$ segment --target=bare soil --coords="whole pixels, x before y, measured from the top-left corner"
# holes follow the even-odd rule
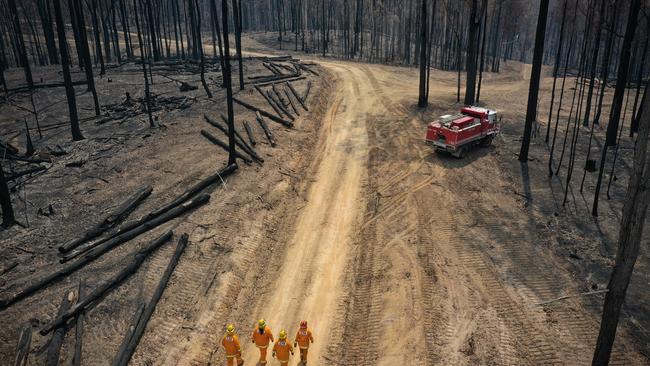
[[[285,327],[292,338],[301,319],[308,319],[316,341],[310,351],[310,365],[487,365],[590,364],[598,328],[602,294],[579,295],[605,287],[614,256],[618,222],[630,164],[632,142],[624,136],[610,199],[601,198],[601,215],[595,220],[590,213],[595,174],[587,174],[583,197],[578,191],[582,162],[578,159],[567,206],[562,205],[565,169],[555,179],[546,178],[548,151],[542,137],[535,140],[528,165],[517,163],[528,85],[525,65],[508,61],[500,74],[485,74],[481,102],[503,115],[503,132],[490,148],[477,148],[462,160],[435,153],[422,142],[427,121],[456,109],[456,73],[432,70],[429,108],[416,109],[418,69],[366,64],[295,54],[298,58],[318,63],[308,113],[301,116],[291,130],[272,124],[280,145],[275,149],[258,145],[266,160],[264,166],[245,166],[214,191],[210,204],[124,245],[68,279],[0,313],[2,324],[8,324],[0,339],[2,359],[12,359],[20,325],[33,318],[36,327],[55,316],[63,292],[75,288],[81,276],[92,286],[114,273],[124,255],[166,229],[190,233],[190,243],[138,347],[132,364],[201,365],[226,363],[219,345],[226,323],[235,323],[241,336],[246,364],[256,364],[257,351],[247,338],[257,319],[265,317],[275,334]],[[70,144],[65,130],[36,144],[60,144],[69,154],[54,161],[47,171],[18,189],[27,191],[27,211],[16,198],[19,218],[25,210],[30,221],[28,229],[18,227],[2,232],[3,266],[14,260],[20,264],[2,277],[2,293],[12,290],[19,279],[56,267],[55,245],[70,238],[143,183],[154,184],[154,195],[134,214],[136,218],[224,164],[225,153],[202,138],[197,131],[210,128],[200,118],[224,110],[222,90],[210,101],[200,89],[189,93],[197,99],[191,108],[159,117],[165,128],[148,129],[144,116],[122,124],[82,125],[88,140]],[[139,300],[148,299],[173,250],[169,244],[157,252],[136,275],[88,313],[84,351],[84,364],[109,364]],[[649,363],[648,256],[644,245],[629,293],[611,364],[644,365]],[[247,54],[278,53],[273,33],[246,37]],[[139,83],[139,76],[115,76],[111,84],[100,80],[100,89],[118,101],[124,91],[108,92],[119,83]],[[544,77],[540,106],[543,136],[552,78]],[[0,110],[4,126],[15,129],[14,111],[5,103]],[[38,364],[44,355],[37,352],[49,339],[35,335],[31,358]],[[64,162],[89,154],[82,168],[66,168]],[[259,96],[247,89],[241,97],[267,107]],[[52,201],[55,214],[48,217],[35,214]],[[69,360],[73,337],[67,336],[62,358]],[[582,129],[578,157],[584,156],[587,131]],[[248,73],[263,73],[260,63],[247,62]],[[237,106],[237,119],[253,121],[250,114]],[[602,141],[604,131],[597,127],[596,141]],[[569,104],[572,90],[567,89],[565,103]],[[23,147],[22,136],[11,141]],[[153,91],[161,93],[164,87],[156,84]],[[91,159],[105,149],[101,158]]]

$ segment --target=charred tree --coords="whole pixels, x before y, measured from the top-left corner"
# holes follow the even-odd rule
[[[59,49],[61,57],[61,62],[68,106],[73,141],[78,141],[84,139],[80,129],[77,111],[76,98],[75,91],[72,82],[69,64],[69,56],[66,41],[65,25],[62,14],[60,0],[53,0],[57,31],[59,40]]]
[[[100,116],[100,108],[93,75],[92,64],[88,43],[87,36],[85,31],[79,31],[79,44],[81,48],[81,55],[83,59],[78,61],[80,64],[84,63],[84,70],[86,75],[87,87],[92,94],[96,116]],[[71,0],[72,4],[71,12],[77,20],[76,22],[81,30],[85,30],[86,29],[81,0]]]
[[[599,173],[595,191],[592,212],[592,216],[598,216],[598,204],[608,147],[616,145],[618,128],[628,75],[631,53],[632,43],[637,26],[637,19],[640,9],[640,0],[632,0],[630,6],[630,11],[628,16],[628,20],[619,59],[619,64],[616,87],[612,103],[612,108],[606,134],[606,138],[602,150]],[[609,345],[609,350],[606,344],[601,344],[600,341],[593,359],[603,361],[606,355],[608,360],[611,350],[611,345]]]
[[[639,126],[639,133],[635,149],[633,171],[628,185],[619,232],[618,247],[615,264],[609,282],[602,315],[601,323],[592,365],[607,365],[609,362],[621,310],[639,251],[647,210],[650,200],[650,188],[645,184],[650,178],[650,160],[647,154],[648,140],[650,133],[650,105],[649,100],[645,100]],[[640,2],[633,0],[632,7],[633,9]]]
[[[469,24],[469,34],[467,42],[466,63],[466,86],[464,104],[467,105],[473,105],[475,102],[476,78],[477,74],[477,61],[478,33],[480,26],[480,20],[477,20],[478,8],[478,0],[472,0]]]
[[[228,165],[236,164],[235,142],[234,133],[234,112],[232,87],[231,70],[230,59],[228,23],[228,0],[222,0],[222,14],[223,36],[224,57],[223,64],[223,82],[227,92],[228,129],[228,138],[229,150]]]
[[[422,108],[426,107],[428,103],[427,96],[427,52],[427,48],[423,46],[420,53],[420,70],[419,91],[419,95],[418,106]],[[420,43],[423,45],[427,45],[427,21],[426,23],[427,15],[427,0],[421,0],[421,11],[420,34]]]
[[[28,58],[22,31],[18,12],[15,0],[8,0],[7,3],[9,7],[12,24],[14,28],[16,40],[16,47],[20,64],[23,68],[25,76],[26,81],[29,87],[33,87],[33,80],[32,73]]]
[[[10,194],[4,174],[4,170],[0,166],[0,205],[2,209],[2,226],[6,228],[12,226],[16,222],[12,204]]]
[[[137,3],[138,0],[133,0],[136,26],[137,33],[139,46],[140,50],[140,60],[142,65],[142,69],[145,85],[145,106],[148,116],[149,124],[151,128],[155,127],[150,104],[150,97],[149,82],[147,76],[146,64],[145,59],[145,52],[142,39],[141,30],[139,22],[138,10]]]
[[[532,129],[533,123],[535,122],[537,114],[537,103],[544,46],[546,27],[546,21],[548,10],[549,0],[541,0],[537,27],[533,59],[533,63],[528,99],[528,103],[527,110],[524,133],[519,158],[519,162],[527,162]]]
[[[241,7],[238,0],[232,0],[234,23],[235,39],[238,62],[239,70],[238,68],[240,90],[244,90],[243,62],[242,58],[241,37],[241,31],[242,33],[241,24]]]

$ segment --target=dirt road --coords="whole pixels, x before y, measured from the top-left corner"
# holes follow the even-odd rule
[[[343,281],[359,216],[363,211],[362,183],[366,180],[367,143],[365,119],[368,109],[381,107],[372,103],[372,98],[365,99],[370,86],[357,69],[332,64],[329,68],[343,80],[334,94],[334,98],[323,122],[324,137],[317,149],[315,158],[319,165],[308,195],[306,205],[298,216],[293,236],[287,247],[285,259],[280,267],[278,276],[273,289],[264,296],[259,298],[254,314],[259,318],[266,318],[276,333],[282,328],[287,328],[292,338],[301,319],[309,319],[311,328],[318,339],[311,350],[314,359],[320,359],[337,310],[337,303],[343,288]],[[255,347],[247,342],[244,351],[248,365],[257,362]]]

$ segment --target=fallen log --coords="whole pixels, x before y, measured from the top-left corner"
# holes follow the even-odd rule
[[[256,146],[256,143],[252,129],[248,122],[245,120],[243,120],[242,123],[247,134],[249,141],[252,146]]]
[[[19,263],[15,261],[12,261],[5,267],[1,269],[0,270],[0,276],[2,276],[7,273],[13,269],[18,266]]]
[[[288,61],[293,59],[294,58],[290,55],[284,55],[282,56],[264,56],[264,58],[262,59],[269,61]]]
[[[255,80],[268,78],[271,77],[276,76],[276,74],[271,74],[273,75],[261,75],[251,76],[247,76],[247,79],[251,80]]]
[[[293,123],[289,121],[283,119],[279,117],[275,116],[270,113],[249,104],[237,98],[233,97],[233,101],[242,106],[253,111],[257,112],[262,115],[266,117],[287,127],[291,128],[293,127]]]
[[[276,111],[281,111],[278,114],[279,117],[285,116],[292,120],[293,121],[292,117],[286,109],[280,102],[278,99],[273,96],[272,91],[272,90],[266,92],[266,97],[270,102]]]
[[[272,147],[276,147],[276,141],[275,143],[274,137],[271,131],[263,119],[259,112],[256,112],[256,119],[262,128],[268,140]]]
[[[14,362],[14,366],[26,366],[27,364],[29,353],[31,347],[32,333],[32,327],[31,322],[27,322],[23,327],[20,334],[18,343],[16,349],[16,356]]]
[[[67,331],[67,327],[59,327],[53,334],[49,344],[47,353],[46,362],[46,366],[54,366],[58,365],[59,361],[60,351],[66,331]],[[61,316],[67,312],[73,300],[73,294],[66,292],[64,296],[57,316]]]
[[[208,132],[204,130],[200,130],[201,134],[208,140],[214,144],[223,148],[226,153],[230,151],[228,143],[226,143],[222,141]],[[254,162],[249,158],[247,157],[242,154],[237,150],[235,150],[235,156],[243,161],[248,165],[250,165]]]
[[[7,155],[5,154],[17,155],[19,151],[16,147],[12,146],[9,142],[0,141],[0,153],[2,153],[2,156]]]
[[[289,103],[286,101],[282,95],[282,94],[276,87],[274,83],[271,87],[271,88],[276,96],[277,96],[278,100],[281,102],[285,109],[289,107]],[[287,110],[288,112],[288,109]]]
[[[283,113],[281,111],[275,104],[262,90],[259,86],[255,85],[254,87],[265,99],[268,103],[274,110],[278,115],[278,116],[282,117]]]
[[[300,114],[298,110],[294,104],[290,96],[290,93],[288,92],[286,88],[282,89],[282,91],[283,91],[293,110],[298,117]]]
[[[295,72],[297,71],[291,67],[287,65],[276,63],[271,63],[271,65],[279,69],[282,68],[290,72],[290,73],[294,73],[299,74],[299,72]]]
[[[40,334],[45,335],[53,330],[61,327],[70,319],[86,309],[94,303],[100,300],[113,290],[138,270],[140,266],[149,255],[163,244],[171,239],[172,235],[172,231],[168,231],[147,245],[135,251],[132,255],[131,261],[113,277],[103,282],[99,285],[85,297],[81,299],[72,307],[56,317],[53,321],[41,328]]]
[[[304,76],[287,76],[289,77],[280,78],[276,80],[266,81],[262,81],[254,83],[255,85],[262,86],[270,85],[287,81],[295,81],[305,79],[307,78]]]
[[[291,83],[287,82],[285,82],[285,83],[291,91],[295,98],[301,105],[305,111],[306,111],[310,110],[308,108],[303,101],[296,90]]]
[[[311,73],[316,76],[320,76],[317,72],[306,66],[305,64],[301,63],[294,63],[299,67],[304,70],[310,73]]]
[[[8,93],[22,91],[27,91],[33,89],[55,88],[60,87],[64,87],[66,83],[44,83],[42,84],[34,84],[31,88],[28,86],[22,86],[10,89],[7,90]],[[81,80],[79,81],[73,81],[72,84],[74,86],[85,85],[87,84],[86,80]]]
[[[51,163],[51,161],[46,159],[39,159],[29,158],[18,156],[7,154],[9,155],[4,156],[5,159],[19,161],[31,163]]]
[[[8,174],[6,175],[6,179],[7,181],[11,181],[26,175],[45,170],[47,168],[43,166],[39,166],[32,168],[28,169],[18,172],[16,172],[10,175]]]
[[[151,186],[145,186],[140,188],[110,214],[99,223],[84,233],[82,237],[69,241],[58,247],[59,252],[63,253],[71,250],[88,241],[97,237],[109,229],[114,227],[121,222],[138,206],[150,195],[153,189]]]
[[[278,97],[274,90],[269,90],[268,89],[267,94],[271,100],[272,99],[278,107],[282,110],[283,114],[293,121],[295,119],[294,118],[291,114],[286,108]]]
[[[133,228],[116,236],[102,244],[86,250],[84,255],[76,261],[48,275],[7,298],[0,299],[0,310],[6,309],[9,306],[46,287],[60,280],[98,258],[105,253],[125,242],[136,237],[141,234],[170,220],[177,217],[190,210],[208,202],[210,195],[201,195],[193,199],[169,210],[164,213]]]
[[[253,159],[261,163],[265,161],[260,156],[254,151],[254,149],[247,144],[245,142],[236,130],[234,131],[235,139],[235,144],[241,149],[249,155]],[[206,122],[222,131],[226,136],[229,136],[228,132],[227,121],[225,126],[217,121],[211,118],[204,114],[204,118]],[[225,116],[221,115],[222,119],[226,122]]]
[[[282,80],[296,78],[302,76],[298,74],[277,74],[277,75],[266,77],[268,78],[263,78],[255,79],[254,81],[250,82],[255,85],[260,85],[260,84],[277,82]]]
[[[143,313],[131,337],[128,345],[122,354],[118,354],[118,356],[113,363],[114,366],[126,366],[130,360],[143,334],[147,324],[153,313],[166,287],[177,264],[187,245],[188,239],[188,234],[184,233],[180,238],[175,251],[167,266],[151,299],[145,308]]]
[[[264,161],[262,157],[259,156],[252,146],[249,145],[239,133],[235,128],[234,130],[235,142],[241,147],[254,159],[260,162]],[[228,128],[228,120],[226,116],[222,113],[219,114],[224,124],[222,125],[216,121],[214,121],[221,125],[221,130],[227,134]]]
[[[114,233],[89,244],[76,251],[76,256],[72,253],[68,254],[69,259],[61,258],[62,263],[69,260],[90,249],[114,238],[150,220],[152,220],[170,210],[180,205],[194,196],[207,187],[219,181],[223,181],[223,178],[234,172],[237,168],[236,163],[225,167],[213,174],[205,178],[184,192],[174,200],[159,208],[137,219],[125,223],[117,229]]]
[[[312,86],[312,82],[310,81],[308,81],[307,86],[307,90],[306,88],[305,94],[302,99],[303,103],[306,103],[307,101],[308,95],[309,97],[310,90]]]
[[[80,312],[77,316],[75,322],[75,343],[74,354],[72,362],[73,366],[81,366],[81,356],[83,340],[83,325],[85,316],[84,312]],[[85,288],[85,281],[82,279],[79,284],[78,295],[78,299],[82,299],[86,297]]]
[[[123,358],[126,350],[129,345],[135,331],[142,317],[146,304],[143,300],[136,310],[134,314],[130,324],[122,341],[118,350],[114,363],[119,360]]]
[[[206,203],[209,199],[209,195],[204,195],[195,198],[191,201],[185,202],[161,214],[150,220],[145,221],[140,225],[118,235],[107,241],[98,244],[95,242],[64,255],[59,261],[63,263],[88,252],[84,257],[90,255],[96,250],[100,250],[106,246],[110,249],[131,239],[178,216],[191,209]]]
[[[278,70],[277,70],[271,66],[267,63],[263,62],[262,65],[269,70],[275,75],[277,75],[279,74]]]

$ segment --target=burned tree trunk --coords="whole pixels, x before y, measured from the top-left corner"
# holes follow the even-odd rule
[[[41,328],[40,334],[45,335],[52,331],[66,325],[67,321],[84,311],[96,301],[104,296],[113,290],[138,270],[140,266],[148,256],[166,242],[172,238],[172,231],[168,231],[145,246],[135,251],[131,256],[131,261],[113,277],[100,284],[84,298],[79,300],[75,305],[59,314],[55,319]]]
[[[59,60],[57,52],[56,43],[53,29],[52,24],[52,19],[49,5],[49,1],[43,0],[38,0],[37,7],[40,19],[44,37],[45,37],[47,51],[50,64],[58,64]]]
[[[15,0],[8,0],[7,3],[11,14],[10,14],[12,21],[15,33],[16,41],[16,46],[18,51],[18,55],[20,63],[24,70],[26,82],[30,88],[34,85],[33,81],[31,68],[29,62],[27,55],[26,49],[17,8]]]
[[[137,5],[137,0],[133,0],[134,7],[135,19],[139,45],[140,51],[140,58],[142,66],[142,70],[145,84],[145,106],[148,116],[149,124],[151,128],[155,127],[150,104],[150,99],[149,82],[147,76],[145,57],[145,52],[142,39],[141,30],[139,22],[138,10]]]
[[[241,5],[238,0],[232,0],[234,20],[235,39],[237,56],[238,60],[239,70],[239,78],[240,90],[244,90],[243,63],[242,57],[241,38],[241,31],[242,33],[241,24]]]
[[[421,11],[420,34],[420,42],[422,46],[420,50],[420,61],[419,59],[420,67],[419,94],[418,107],[422,108],[426,107],[428,103],[427,96],[427,47],[424,46],[427,44],[427,0],[421,0]]]
[[[528,161],[528,154],[530,142],[533,123],[535,122],[537,114],[537,102],[539,90],[539,86],[542,63],[546,26],[546,21],[548,10],[549,0],[541,0],[536,35],[535,46],[533,58],[533,64],[529,91],[527,111],[525,125],[524,134],[519,155],[519,161],[524,163]]]
[[[222,0],[222,14],[223,36],[224,57],[223,64],[223,80],[227,93],[228,128],[228,136],[229,150],[228,165],[236,164],[234,129],[234,116],[233,99],[231,74],[230,55],[229,45],[228,22],[228,7],[227,0]]]
[[[636,31],[638,14],[640,9],[640,0],[632,0],[625,34],[620,55],[619,66],[617,78],[617,82],[613,99],[609,123],[607,127],[606,138],[602,150],[599,173],[595,191],[592,212],[592,216],[598,216],[598,204],[608,147],[616,145],[618,128],[624,95],[627,82],[631,52],[632,42]],[[604,355],[600,354],[597,349],[597,355],[594,359],[599,358],[602,362]],[[601,352],[607,352],[606,350]]]
[[[611,275],[605,300],[599,333],[593,359],[591,365],[608,365],[615,337],[620,314],[627,290],[638,254],[648,206],[650,202],[650,190],[645,183],[650,179],[650,160],[647,155],[648,140],[650,133],[650,100],[645,100],[641,117],[638,138],[635,149],[633,171],[629,182],[622,214],[621,225],[619,230],[618,247],[615,265]],[[638,6],[638,1],[633,1],[633,8],[635,2]]]
[[[112,364],[115,366],[126,366],[129,362],[144,332],[148,322],[152,315],[170,279],[172,274],[180,259],[188,243],[188,234],[185,233],[181,235],[176,248],[161,278],[151,299],[147,304],[129,340],[128,344],[125,348],[123,353],[119,354]]]
[[[61,347],[66,333],[68,328],[64,326],[57,329],[52,336],[49,345],[47,353],[46,362],[46,366],[54,366],[58,365]],[[67,312],[71,305],[73,298],[72,293],[66,291],[63,298],[62,302],[60,306],[58,316],[60,316],[66,312]]]
[[[53,0],[55,13],[56,25],[59,41],[59,50],[61,54],[61,63],[63,71],[63,75],[68,105],[72,136],[74,141],[78,141],[84,139],[79,126],[76,102],[76,97],[71,77],[69,65],[69,56],[66,42],[65,25],[62,14],[60,0]]]
[[[83,59],[78,62],[84,65],[84,68],[86,76],[88,90],[92,93],[96,116],[100,116],[100,108],[93,75],[92,66],[92,62],[89,49],[83,12],[83,5],[80,0],[72,0],[72,7],[71,12],[77,20],[76,22],[79,27],[79,44],[81,48],[80,53]]]
[[[0,205],[2,209],[2,226],[6,228],[11,226],[15,223],[15,219],[9,188],[8,190],[7,182],[4,175],[4,171],[0,165]]]
[[[467,42],[466,65],[467,69],[466,86],[464,105],[473,105],[475,102],[476,76],[477,72],[477,60],[476,58],[478,41],[477,37],[480,24],[480,21],[477,21],[478,7],[478,0],[472,0],[471,10],[469,22],[469,36]]]
[[[552,117],[552,113],[554,104],[556,90],[557,76],[561,60],[565,30],[566,16],[568,0],[564,0],[561,25],[556,57],[553,72],[553,84],[551,94],[551,98],[549,111],[549,115],[547,123],[547,128],[546,132],[545,141],[547,144],[549,141]]]

